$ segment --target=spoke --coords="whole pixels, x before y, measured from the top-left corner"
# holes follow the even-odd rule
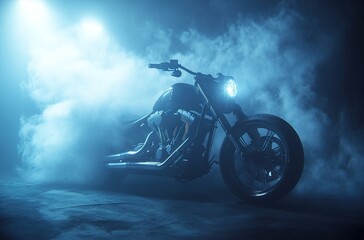
[[[281,150],[279,149],[281,149],[279,145],[276,147],[272,148],[272,151],[275,152],[280,152]]]
[[[269,157],[271,161],[279,163],[283,163],[285,161],[285,157],[286,155],[282,153],[281,149],[278,145],[278,147],[276,147],[270,151],[267,151],[266,150],[265,155],[268,159]]]
[[[243,136],[239,138],[239,142],[240,142],[243,148],[244,149],[241,149],[244,154],[247,154],[245,153],[249,152],[249,148],[247,143],[245,141],[243,137]]]
[[[260,171],[262,179],[262,187],[264,190],[268,188],[268,184],[266,175],[265,170],[264,168],[261,168],[261,171]]]
[[[285,155],[281,154],[277,155],[273,155],[271,158],[274,163],[279,164],[285,164],[286,160],[287,161],[285,157]]]
[[[257,168],[256,167],[254,173],[249,176],[247,184],[249,185],[247,186],[252,186],[253,183],[257,176],[259,172]]]
[[[259,150],[260,146],[259,147],[260,143],[260,138],[261,138],[258,128],[252,128],[254,129],[250,129],[247,133],[249,137],[251,140],[251,146],[250,146],[252,151],[256,151]]]
[[[277,173],[277,176],[281,177],[281,171],[278,167],[277,165],[276,167],[274,167],[273,171]]]
[[[268,131],[264,142],[261,148],[262,151],[265,151],[270,143],[272,142],[272,139],[275,134],[273,131],[267,129],[267,131]]]
[[[280,152],[276,152],[270,151],[269,152],[265,152],[265,156],[273,159],[280,158],[284,155]]]
[[[239,142],[240,140],[240,142],[244,148],[247,148],[247,144],[248,145],[245,141],[243,137],[244,136],[240,137]]]

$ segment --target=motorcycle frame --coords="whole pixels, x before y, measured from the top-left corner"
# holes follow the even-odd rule
[[[184,161],[183,158],[189,147],[195,142],[194,147],[199,144],[205,146],[204,154],[202,160],[203,162],[208,163],[204,169],[201,169],[201,173],[208,173],[213,163],[213,157],[210,161],[210,155],[217,126],[217,122],[219,122],[227,137],[233,144],[236,149],[242,150],[243,146],[234,134],[233,127],[229,122],[222,111],[210,101],[205,91],[202,82],[217,80],[210,75],[206,75],[201,73],[196,73],[178,64],[173,68],[175,72],[179,68],[195,76],[195,81],[194,85],[202,96],[203,101],[201,102],[203,106],[201,112],[197,113],[198,117],[198,121],[195,126],[193,122],[193,128],[190,132],[195,134],[190,134],[163,162],[128,162],[108,163],[107,166],[111,168],[120,168],[125,169],[132,173],[153,174],[177,177],[181,174],[180,169],[183,169],[183,165],[188,163],[188,161]],[[232,112],[236,117],[238,122],[243,121],[246,116],[239,105],[234,102],[234,106]]]

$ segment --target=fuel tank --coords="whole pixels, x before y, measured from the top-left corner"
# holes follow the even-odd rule
[[[165,92],[160,96],[156,102],[153,107],[153,111],[172,111],[176,112],[178,109],[191,110],[195,111],[200,112],[202,108],[202,101],[201,103],[202,98],[199,94],[195,86],[190,84],[182,83],[178,83],[173,85]]]

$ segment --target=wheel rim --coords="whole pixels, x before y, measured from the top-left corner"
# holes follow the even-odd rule
[[[289,162],[288,149],[286,142],[280,133],[272,128],[272,127],[261,124],[256,124],[240,132],[240,136],[239,141],[243,147],[242,152],[235,151],[233,156],[232,173],[236,182],[247,194],[257,196],[264,195],[275,189],[280,183],[284,177]]]

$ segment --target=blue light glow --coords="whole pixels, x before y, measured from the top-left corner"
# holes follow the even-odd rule
[[[103,31],[103,26],[98,22],[94,20],[88,19],[86,20],[84,20],[81,24],[81,30],[83,33],[85,35],[89,37],[97,37],[101,35]]]

